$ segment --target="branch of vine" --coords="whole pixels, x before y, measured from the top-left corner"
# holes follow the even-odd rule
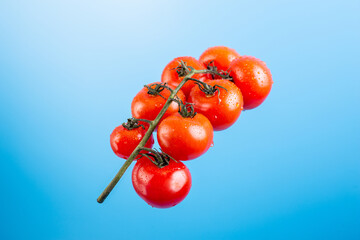
[[[128,168],[138,155],[145,145],[153,133],[158,124],[159,124],[160,120],[164,115],[166,111],[169,107],[172,101],[176,101],[176,96],[178,92],[184,85],[187,81],[192,80],[192,76],[196,74],[205,74],[209,73],[210,74],[217,75],[223,78],[229,78],[229,74],[222,72],[220,73],[212,69],[197,70],[190,66],[187,66],[185,62],[181,61],[178,68],[180,68],[185,71],[186,74],[183,79],[177,87],[173,90],[171,90],[171,94],[165,103],[162,109],[157,116],[153,121],[138,119],[137,120],[146,122],[149,124],[149,128],[143,138],[135,149],[129,157],[122,166],[118,172],[101,194],[97,199],[97,203],[103,203],[113,189],[119,181],[124,174]]]

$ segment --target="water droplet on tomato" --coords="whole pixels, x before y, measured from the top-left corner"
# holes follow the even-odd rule
[[[210,147],[213,147],[214,145],[214,143],[213,140]]]

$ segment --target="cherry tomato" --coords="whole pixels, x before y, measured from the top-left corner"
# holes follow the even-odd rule
[[[156,94],[157,90],[155,84],[160,84],[160,82],[156,82],[154,83],[146,85],[154,91],[149,91],[148,87],[144,87],[134,98],[131,105],[132,116],[136,118],[141,119],[154,120],[162,109],[166,101],[169,97],[171,93],[169,89],[164,88],[160,89],[160,93]],[[179,108],[177,102],[172,102],[162,118],[163,119],[172,114],[177,112]],[[180,100],[185,101],[185,97],[184,93],[180,90],[177,94]]]
[[[186,166],[182,162],[170,160],[167,166],[160,168],[157,166],[146,157],[143,157],[138,160],[133,169],[132,176],[132,180],[133,186],[138,195],[150,205],[153,207],[162,208],[167,208],[175,206],[183,200],[188,194],[190,190],[192,181],[190,172]]]
[[[241,57],[240,56],[235,50],[224,46],[214,46],[216,47],[211,47],[204,51],[201,56],[200,55],[199,61],[205,65],[210,67],[214,66],[216,67],[218,71],[228,71],[230,66],[230,63],[237,58]],[[218,78],[222,78],[216,75],[215,74],[215,79]]]
[[[223,130],[229,127],[236,122],[243,108],[243,100],[242,95],[238,87],[233,83],[227,80],[222,80],[219,79],[215,80],[208,80],[204,82],[213,87],[207,92],[202,91],[197,85],[191,91],[188,100],[189,102],[194,103],[194,107],[195,111],[202,114],[207,117],[216,131]]]
[[[271,73],[264,62],[254,57],[248,56],[243,56],[233,61],[230,65],[230,75],[233,79],[234,83],[239,87],[242,93],[244,102],[244,109],[251,109],[255,108],[261,104],[266,98],[270,92],[273,82]]]
[[[176,87],[177,87],[182,80],[183,80],[184,76],[179,76],[179,75],[175,68],[179,66],[179,62],[182,60],[183,61],[188,65],[186,66],[190,66],[197,70],[202,70],[206,69],[204,65],[197,60],[195,58],[186,56],[187,57],[179,57],[174,59],[169,63],[168,64],[163,71],[161,79],[162,82],[166,82],[170,85]],[[196,84],[192,81],[188,81],[181,89],[187,97],[190,92],[192,88]],[[201,80],[207,75],[205,74],[196,74],[192,77]]]
[[[176,113],[163,120],[158,127],[157,138],[162,151],[168,154],[176,160],[190,160],[199,157],[207,151],[213,142],[213,128],[209,120],[203,115],[198,113],[193,117],[183,117],[178,113]]]
[[[126,159],[128,158],[140,142],[146,133],[147,130],[140,127],[129,130],[124,127],[125,126],[120,125],[114,129],[110,136],[110,141],[111,147],[114,152],[118,157]],[[154,139],[153,136],[152,135],[144,146],[151,149],[154,143]],[[139,157],[140,155],[136,156]],[[145,151],[140,151],[143,152]]]

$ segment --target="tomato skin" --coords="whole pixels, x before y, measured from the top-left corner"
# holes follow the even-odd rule
[[[248,56],[243,56],[231,62],[230,69],[230,75],[233,79],[234,83],[239,87],[242,93],[244,102],[244,109],[247,110],[255,108],[259,106],[266,98],[270,92],[272,87],[273,82],[271,72],[263,61],[254,57]]]
[[[141,127],[129,130],[124,127],[121,125],[114,129],[110,136],[110,141],[111,147],[114,152],[118,157],[126,159],[128,158],[140,142],[146,133],[147,129],[144,129]],[[151,136],[145,145],[145,147],[150,148],[154,145],[154,139],[152,134]],[[144,152],[146,151],[142,151],[140,152]],[[136,156],[139,157],[140,155]]]
[[[218,71],[222,70],[223,71],[228,71],[230,66],[230,63],[241,56],[233,49],[223,46],[214,46],[216,47],[211,47],[204,51],[198,60],[206,66],[211,63],[211,65],[213,64],[217,67]],[[216,78],[220,78],[222,77],[216,76],[214,77]]]
[[[168,154],[176,160],[190,160],[198,157],[205,153],[210,147],[213,142],[213,128],[209,120],[203,115],[198,113],[192,118],[184,118],[178,113],[176,113],[163,120],[158,127],[157,138],[162,151]]]
[[[227,80],[214,79],[216,80],[208,80],[204,82],[212,86],[219,85],[227,89],[226,90],[218,87],[218,91],[221,91],[219,96],[217,91],[213,96],[206,95],[204,92],[202,92],[198,86],[194,87],[191,91],[188,100],[189,102],[194,103],[194,107],[195,111],[202,114],[208,118],[212,125],[214,130],[217,131],[223,130],[229,127],[234,124],[240,115],[243,108],[243,100],[241,92],[239,88],[233,83]]]
[[[179,161],[177,162],[170,160],[168,165],[162,168],[159,168],[146,157],[143,157],[138,160],[133,169],[132,174],[132,180],[133,186],[137,194],[152,207],[165,208],[173,207],[182,201],[188,194],[190,190],[192,182],[190,171],[183,163]]]
[[[159,93],[167,99],[165,99],[158,95],[152,95],[148,93],[148,89],[145,87],[137,93],[132,102],[131,107],[132,116],[135,118],[141,119],[154,120],[162,109],[167,100],[171,93],[169,89],[165,89]],[[172,102],[162,118],[163,119],[172,114],[177,112],[179,108],[177,102]],[[177,95],[184,103],[185,99],[185,95],[180,89]],[[157,83],[161,82],[156,82],[154,83],[148,84],[148,86]]]
[[[197,70],[202,70],[206,69],[205,66],[196,59],[192,57],[186,56],[184,57],[179,57],[174,59],[169,63],[167,65],[163,71],[162,74],[161,78],[161,82],[167,82],[170,86],[177,87],[184,77],[180,77],[174,68],[178,67],[181,60],[185,62],[186,62],[187,66],[190,66]],[[181,89],[187,97],[191,90],[195,85],[196,84],[192,81],[187,81]],[[191,78],[195,78],[201,80],[205,77],[206,74],[196,74]]]

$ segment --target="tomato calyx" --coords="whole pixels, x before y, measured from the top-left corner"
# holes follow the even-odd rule
[[[221,101],[220,96],[220,92],[219,88],[223,88],[226,92],[228,90],[224,87],[217,84],[213,86],[210,85],[204,82],[202,82],[198,80],[193,78],[189,78],[189,80],[195,81],[195,82],[198,86],[200,90],[206,94],[206,95],[210,97],[214,96],[217,91],[218,95],[218,100],[220,104]]]
[[[150,124],[152,123],[152,122],[148,120],[144,119],[130,118],[128,118],[126,123],[122,123],[122,125],[125,129],[130,130],[135,129],[141,127],[144,129],[145,129],[145,126],[142,124],[138,122],[141,121],[146,122]]]
[[[155,84],[148,85],[144,85],[148,90],[148,94],[156,96],[160,96],[165,99],[166,99],[162,94],[161,96],[161,92],[166,89],[170,91],[171,92],[174,90],[167,86],[167,83],[153,83]]]
[[[148,148],[144,147],[142,147],[141,150],[144,150],[148,152],[146,153],[140,154],[143,156],[147,158],[158,167],[161,168],[165,167],[165,166],[169,165],[170,160],[175,160],[173,161],[177,162],[176,160],[166,153],[162,151],[161,152],[155,149]]]
[[[226,70],[228,71],[220,70],[220,72],[216,66],[215,67],[214,61],[210,61],[206,66],[209,71],[210,75],[211,75],[212,79],[215,79],[215,76],[219,76],[224,79],[232,81],[232,79],[230,75],[230,71]]]
[[[189,102],[184,103],[179,99],[173,99],[173,101],[177,102],[179,106],[179,110],[178,111],[181,116],[185,118],[193,118],[197,113],[194,108],[193,103],[189,103]]]
[[[179,77],[184,77],[190,73],[190,71],[194,69],[193,67],[189,66],[187,66],[186,62],[185,62],[181,60],[181,61],[177,62],[180,64],[175,68],[171,69],[172,70],[176,70],[177,73]]]

